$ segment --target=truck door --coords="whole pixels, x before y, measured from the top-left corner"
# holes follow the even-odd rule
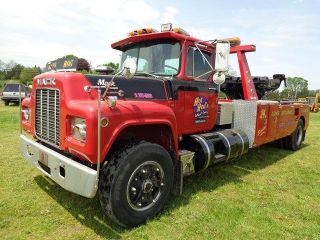
[[[211,62],[212,58],[210,53],[202,50],[203,56],[197,48],[190,46],[188,49],[187,57],[186,74],[189,79],[187,88],[185,90],[184,124],[185,132],[190,133],[204,131],[212,129],[216,121],[217,109],[217,102],[218,98],[217,87],[212,81],[211,74],[211,69],[210,67],[204,58]]]

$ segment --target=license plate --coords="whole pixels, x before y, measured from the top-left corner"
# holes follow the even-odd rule
[[[46,166],[48,166],[48,154],[47,154],[44,152],[40,151],[39,154],[39,161]]]

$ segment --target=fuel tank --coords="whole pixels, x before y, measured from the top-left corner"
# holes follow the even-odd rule
[[[211,132],[207,133],[185,136],[181,142],[180,148],[185,149],[191,152],[194,152],[193,162],[194,166],[194,172],[197,172],[201,170],[205,169],[211,165],[214,164],[236,158],[244,154],[248,151],[249,147],[249,140],[246,134],[242,131],[238,129],[226,129],[224,130]]]

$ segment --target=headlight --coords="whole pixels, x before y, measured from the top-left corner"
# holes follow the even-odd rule
[[[72,118],[71,122],[71,126],[72,136],[74,139],[81,141],[85,141],[86,139],[86,124],[85,119],[74,117],[76,118]]]
[[[31,109],[27,108],[21,110],[23,114],[23,119],[27,121],[31,120],[30,119],[31,113]]]

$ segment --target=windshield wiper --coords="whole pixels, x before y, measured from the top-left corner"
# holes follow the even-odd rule
[[[136,75],[140,76],[139,75],[147,76],[151,76],[155,78],[162,78],[159,76],[151,73],[145,72],[136,72],[135,76]]]

